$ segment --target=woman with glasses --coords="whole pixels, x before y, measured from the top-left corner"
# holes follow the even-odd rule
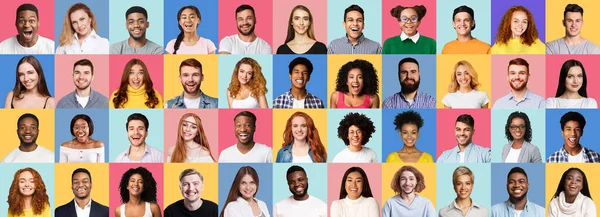
[[[532,130],[530,121],[526,113],[517,111],[510,114],[505,125],[505,136],[508,140],[508,143],[504,145],[502,152],[502,163],[540,163],[542,162],[540,150],[537,146],[530,143],[532,139]]]
[[[390,12],[392,16],[396,18],[401,28],[402,32],[399,36],[394,36],[385,40],[382,52],[384,54],[436,54],[436,43],[434,39],[421,35],[418,31],[418,27],[420,26],[421,22],[427,11],[424,5],[416,5],[411,7],[399,6],[392,8]]]
[[[91,137],[94,131],[94,124],[92,120],[88,115],[82,114],[78,114],[73,117],[70,124],[71,134],[74,138],[71,140],[63,143],[60,147],[60,162],[94,162],[103,163],[105,162],[104,157],[105,156],[104,149],[104,143],[98,140],[92,139]]]

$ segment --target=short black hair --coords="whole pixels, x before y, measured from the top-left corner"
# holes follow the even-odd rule
[[[302,172],[306,175],[307,175],[305,170],[301,166],[295,165],[292,166],[288,169],[286,173],[286,177],[295,172],[301,171]]]
[[[305,66],[307,69],[309,76],[311,75],[313,70],[313,66],[310,60],[304,57],[297,57],[291,61],[288,67],[289,67],[289,74],[291,74],[295,66],[300,64]]]
[[[238,13],[245,10],[250,10],[254,16],[256,16],[255,13],[254,8],[251,6],[247,4],[243,4],[238,7],[237,6],[235,13],[237,17],[237,13]]]
[[[505,127],[505,137],[510,141],[514,141],[514,139],[511,133],[510,132],[510,126],[512,122],[513,119],[518,118],[523,119],[525,123],[525,125],[524,140],[527,142],[531,142],[532,138],[532,132],[531,123],[526,113],[518,111],[514,111],[516,112],[511,113],[508,118]]]
[[[368,143],[373,134],[376,130],[373,122],[365,114],[355,113],[351,112],[344,116],[344,118],[340,121],[338,129],[338,138],[342,139],[347,147],[349,144],[348,134],[348,129],[353,125],[359,128],[363,134],[363,138],[360,144],[364,145]]]
[[[515,173],[519,173],[523,174],[528,180],[527,172],[526,174],[525,170],[520,167],[513,167],[509,172],[507,176],[507,180],[509,179],[511,174]]]
[[[92,62],[88,59],[81,59],[77,61],[76,61],[73,66],[73,69],[74,71],[75,67],[79,65],[84,66],[89,66],[91,69],[91,73],[93,76],[94,72],[94,67]]]
[[[577,4],[567,4],[564,10],[563,18],[564,20],[564,18],[568,12],[577,12],[581,13],[582,18],[585,10],[580,6]]]
[[[139,120],[143,122],[147,132],[149,128],[149,122],[146,116],[140,113],[133,113],[127,118],[126,129],[128,129],[128,125],[130,121],[135,120]]]
[[[423,119],[418,112],[412,110],[408,110],[410,111],[403,112],[396,115],[395,118],[394,122],[395,128],[396,131],[400,131],[403,125],[408,124],[415,124],[419,130],[423,126],[424,122],[424,120]]]
[[[561,131],[564,130],[564,126],[565,126],[567,122],[571,121],[575,121],[579,123],[582,133],[586,124],[586,121],[583,115],[577,112],[576,112],[571,111],[566,113],[561,117],[560,121],[561,127]]]
[[[79,119],[81,119],[85,121],[88,125],[89,130],[89,134],[87,135],[91,136],[93,135],[94,127],[93,121],[92,120],[88,115],[84,114],[78,114],[73,117],[70,123],[70,129],[71,135],[75,137],[76,136],[73,129],[74,127],[75,122]]]
[[[133,13],[139,13],[143,14],[147,21],[148,17],[148,15],[146,9],[140,6],[132,6],[127,10],[125,14],[125,18],[127,19],[128,15],[132,14]]]
[[[17,8],[16,13],[16,19],[17,21],[19,17],[19,13],[22,11],[26,11],[27,10],[35,12],[37,19],[39,20],[38,10],[36,6],[32,4],[28,3],[24,3],[26,4],[22,4]]]
[[[248,117],[252,119],[254,124],[256,124],[257,117],[251,112],[249,111],[241,111],[243,112],[239,112],[234,118],[234,123],[235,121],[239,116],[243,116]]]
[[[74,178],[75,174],[80,173],[86,173],[89,177],[90,183],[92,183],[92,177],[90,173],[87,169],[83,168],[77,168],[77,169],[73,171],[72,175],[72,179],[71,179],[73,182],[73,176]]]
[[[474,128],[474,119],[471,115],[467,114],[463,114],[459,116],[458,116],[455,123],[460,122],[468,125]]]
[[[460,6],[453,10],[452,20],[454,20],[455,15],[459,13],[464,12],[468,13],[471,17],[472,20],[475,20],[474,14],[474,10],[471,8],[465,5],[461,5],[463,6]],[[475,23],[471,29],[472,30],[474,30],[476,26]]]
[[[403,58],[403,59],[399,61],[398,66],[398,75],[400,75],[401,70],[401,66],[405,63],[415,63],[419,68],[419,64],[417,60],[411,57],[406,57],[408,58]]]
[[[26,113],[22,115],[18,118],[17,124],[17,128],[18,130],[21,121],[26,118],[30,118],[34,119],[34,120],[38,126],[39,129],[39,119],[34,114],[28,113]]]
[[[351,12],[352,11],[356,11],[360,13],[363,17],[363,21],[364,19],[364,10],[359,6],[355,4],[353,4],[351,5],[345,9],[344,16],[344,22],[346,21],[347,13]]]

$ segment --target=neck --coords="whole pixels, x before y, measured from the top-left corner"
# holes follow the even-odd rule
[[[469,146],[471,142],[469,142],[469,143],[463,146],[463,145],[458,144],[458,145],[460,152],[464,152],[465,149]]]
[[[472,201],[471,198],[462,199],[458,198],[456,198],[455,201],[457,205],[461,208],[466,207],[470,207],[472,205]]]
[[[463,86],[461,86],[458,91],[462,93],[467,93],[472,91],[473,89],[469,86],[461,87]]]
[[[76,205],[82,209],[88,204],[91,199],[89,196],[85,198],[75,198]]]
[[[467,42],[473,39],[473,38],[470,33],[469,34],[463,35],[458,35],[457,40],[460,42]]]
[[[132,205],[139,205],[144,203],[146,202],[141,200],[141,196],[134,196],[130,194],[129,200],[130,201],[126,202]]]
[[[197,91],[190,93],[189,93],[185,91],[183,92],[184,98],[192,99],[199,98],[201,95],[202,91],[199,89]]]
[[[567,145],[564,145],[564,148],[569,155],[574,156],[578,154],[582,151],[582,147],[579,143],[577,146],[572,148]]]
[[[313,40],[307,36],[309,35],[305,34],[307,33],[301,34],[300,34],[296,32],[295,31],[294,35],[295,33],[293,41],[298,42],[305,42]]]
[[[189,141],[185,141],[186,147],[189,149],[194,149],[200,146],[201,145],[192,140]]]
[[[565,194],[565,200],[566,202],[571,204],[574,203],[578,194],[576,195],[570,196]]]
[[[580,36],[582,35],[577,35],[575,36],[566,36],[563,38],[564,40],[567,45],[576,45],[582,42],[583,42],[584,39]]]
[[[527,199],[525,195],[524,197],[520,198],[521,199],[517,198],[509,197],[509,201],[514,205],[516,211],[517,210],[524,210],[525,206],[527,202]]]
[[[358,152],[362,150],[363,146],[361,144],[360,146],[348,145],[348,149],[352,152]]]
[[[403,192],[400,195],[401,198],[409,204],[411,204],[414,200],[416,196],[416,195],[413,190],[413,193],[407,194]]]
[[[241,35],[243,34],[238,33],[238,36],[242,41],[247,42],[252,42],[258,37],[253,33],[247,36]]]
[[[203,201],[199,198],[195,201],[191,201],[184,199],[183,204],[184,202],[184,206],[187,210],[192,211],[199,209],[203,203]]]
[[[292,87],[291,92],[291,93],[295,99],[300,100],[304,99],[305,98],[307,94],[307,91],[304,87],[303,89]]]
[[[514,140],[511,147],[514,149],[521,149],[524,143],[524,139],[517,139],[519,140]]]
[[[348,39],[352,45],[357,45],[358,43],[358,39],[362,36],[362,32],[361,35],[357,38],[353,38],[348,36],[348,33],[347,36]]]
[[[26,152],[30,152],[36,150],[38,146],[37,144],[33,144],[28,146],[26,146],[22,144],[20,144],[19,149],[21,151]]]
[[[137,146],[130,145],[130,147],[129,154],[131,155],[133,153],[140,153],[144,152],[144,151],[146,147],[146,143],[145,142],[139,146],[135,147]]]
[[[253,197],[248,197],[250,198],[242,198],[245,200],[250,204],[254,204],[255,202]]]
[[[566,91],[560,96],[560,98],[573,99],[578,99],[583,97],[577,92],[567,91]]]
[[[238,143],[236,145],[237,149],[242,153],[245,154],[247,153],[254,147],[255,143],[256,142],[252,141],[248,142],[248,144],[241,144],[238,140]]]
[[[419,152],[419,151],[414,145],[412,146],[407,146],[405,143],[403,147],[400,151],[400,152],[404,152],[409,153]]]
[[[415,91],[411,92],[412,93],[408,93],[402,92],[402,93],[406,99],[411,100],[413,100],[415,97],[417,93],[416,89]]]
[[[75,91],[76,95],[80,97],[86,97],[90,95],[91,93],[91,88],[90,87],[83,89],[78,89],[78,87]]]
[[[514,34],[513,34],[512,33],[511,39],[519,39],[522,37]]]
[[[525,94],[526,94],[527,88],[522,88],[521,90],[517,90],[513,89],[511,91],[514,98],[516,98],[517,101],[519,101],[524,98]]]
[[[32,196],[24,196],[23,199],[24,204],[26,209],[31,209],[32,205],[31,203],[32,199]]]
[[[77,34],[80,45],[91,33],[91,31],[89,32],[85,35],[83,35]]]
[[[294,200],[299,201],[304,201],[308,199],[309,197],[309,195],[307,194],[303,195],[305,196],[301,196],[293,195]]]
[[[138,40],[136,40],[131,37],[128,39],[128,43],[130,47],[135,49],[138,48],[144,47],[148,40],[145,37]]]
[[[308,142],[307,144],[306,140],[298,140],[294,139],[293,146],[296,147],[303,147],[301,148],[308,146]]]
[[[192,31],[194,32],[184,32],[184,36],[183,41],[188,42],[194,42],[198,41],[200,37],[198,36],[196,31]]]
[[[34,37],[33,35],[33,40],[32,40],[29,42],[24,41],[24,40],[21,35],[17,35],[17,40],[20,45],[24,47],[30,47],[34,46],[37,43],[38,37],[37,33]]]

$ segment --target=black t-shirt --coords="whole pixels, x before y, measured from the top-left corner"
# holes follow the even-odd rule
[[[316,41],[310,49],[305,53],[303,54],[327,54],[327,49],[326,45],[318,41]],[[290,49],[288,45],[284,43],[283,45],[279,46],[276,53],[279,54],[297,54]]]
[[[187,210],[184,205],[183,199],[169,205],[164,211],[164,217],[218,217],[218,205],[212,201],[201,199],[203,202],[201,206],[197,210],[191,211]]]

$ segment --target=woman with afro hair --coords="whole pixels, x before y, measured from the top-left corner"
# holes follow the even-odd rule
[[[332,162],[339,163],[378,163],[377,153],[372,149],[364,146],[368,143],[373,134],[376,130],[373,121],[363,114],[355,113],[349,113],[340,121],[338,129],[338,138],[342,139],[347,147],[338,153],[337,153]]]
[[[426,152],[423,152],[417,149],[416,145],[417,141],[420,136],[420,130],[424,123],[423,119],[419,113],[410,109],[409,111],[403,112],[396,115],[394,121],[395,129],[398,133],[403,143],[403,147],[399,151],[390,153],[386,159],[386,163],[434,163],[432,155]]]
[[[377,72],[373,64],[368,61],[360,59],[356,59],[345,64],[341,67],[337,75],[335,91],[330,95],[330,108],[379,108],[380,100],[378,94],[379,88],[378,90],[379,84]]]
[[[118,217],[134,216],[147,217],[161,217],[162,213],[161,209],[157,203],[157,184],[150,171],[143,167],[139,167],[135,168],[131,168],[124,173],[119,184],[119,191],[123,204],[115,208],[115,216]]]
[[[532,13],[526,8],[522,6],[511,6],[505,13],[500,22],[496,36],[496,41],[491,50],[491,54],[545,54],[546,45],[539,39],[537,30]]]

